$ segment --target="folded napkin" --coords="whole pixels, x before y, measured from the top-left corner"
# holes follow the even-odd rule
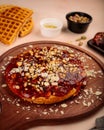
[[[90,129],[91,130],[104,130],[104,116],[103,116],[99,118],[98,117],[95,121],[95,125],[97,125],[95,127]]]

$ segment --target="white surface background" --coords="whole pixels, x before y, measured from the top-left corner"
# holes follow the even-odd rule
[[[75,39],[80,38],[80,36],[84,35],[88,38],[84,41],[83,47],[82,45],[81,47],[91,52],[95,55],[104,63],[104,57],[88,47],[87,45],[87,41],[93,37],[97,32],[104,31],[104,17],[103,13],[104,7],[104,0],[0,0],[0,4],[11,4],[26,7],[32,9],[34,12],[33,16],[34,24],[34,28],[30,34],[22,38],[17,38],[15,42],[13,44],[9,45],[4,45],[4,44],[0,42],[0,55],[1,55],[9,49],[15,46],[28,42],[42,40],[52,40],[59,41],[70,42],[75,45],[77,46],[78,45],[75,41]],[[70,12],[72,11],[80,11],[85,12],[89,14],[93,17],[93,20],[88,29],[86,33],[82,34],[76,34],[71,32],[67,30],[67,25],[65,17],[66,13]],[[64,130],[62,129],[69,130],[87,130],[93,127],[95,123],[95,120],[96,118],[104,115],[104,107],[102,108],[94,114],[89,117],[88,117],[83,120],[72,123],[69,122],[69,124],[53,126],[40,126],[28,129],[31,130]],[[52,17],[59,18],[63,23],[63,29],[61,33],[58,37],[52,38],[43,37],[40,32],[40,25],[39,23],[41,19],[45,18],[47,17]]]

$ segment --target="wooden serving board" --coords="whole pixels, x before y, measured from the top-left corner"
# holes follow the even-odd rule
[[[104,103],[104,66],[102,62],[97,58],[87,51],[73,45],[68,44],[66,43],[54,41],[36,41],[34,42],[26,43],[18,46],[11,49],[5,53],[0,57],[0,101],[2,105],[2,110],[0,113],[0,129],[3,130],[15,130],[19,129],[23,130],[31,127],[32,126],[39,125],[43,125],[51,123],[53,124],[70,122],[70,120],[79,118],[80,119],[84,116],[86,116],[93,113],[101,107]],[[5,68],[8,63],[12,57],[20,53],[21,52],[31,49],[37,46],[52,46],[55,45],[70,48],[80,55],[81,58],[88,71],[87,72],[89,77],[88,78],[87,86],[83,89],[79,95],[72,99],[65,100],[65,101],[60,103],[48,105],[38,105],[27,102],[22,100],[13,94],[5,84],[4,74]]]

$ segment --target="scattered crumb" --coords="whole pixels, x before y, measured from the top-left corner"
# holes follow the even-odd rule
[[[25,110],[25,107],[22,107],[22,110]]]
[[[74,102],[75,101],[71,101],[70,104],[73,104]]]
[[[87,103],[88,107],[91,105],[91,102],[89,102]]]
[[[49,113],[46,111],[41,113],[45,114],[43,115],[47,115]]]
[[[6,98],[2,97],[2,101],[6,100],[4,99]]]
[[[60,112],[63,116],[64,112],[64,111],[60,111]]]
[[[102,94],[102,92],[100,91],[96,91],[95,94],[96,95],[98,96]]]
[[[79,42],[78,45],[81,46],[83,45],[83,42]]]
[[[87,94],[85,95],[89,95],[88,90],[89,89],[84,89],[84,92]]]
[[[91,102],[94,103],[94,101],[95,100],[91,99]]]
[[[3,88],[7,87],[7,84],[2,84],[1,88],[2,87]]]
[[[88,105],[85,101],[85,100],[82,102],[84,106],[88,106]]]
[[[18,103],[16,103],[16,106],[20,106],[20,104]]]
[[[29,45],[30,48],[33,48],[33,45]]]
[[[75,40],[78,44],[78,46],[82,46],[84,44],[83,41],[84,40],[88,39],[87,38],[87,37],[83,35],[84,36],[82,36],[79,38]]]
[[[73,101],[77,104],[81,103],[77,100]]]
[[[27,47],[24,47],[24,50],[27,50]]]
[[[28,120],[31,118],[29,117],[24,118],[27,120]]]
[[[64,103],[60,105],[62,106],[60,107],[66,108],[68,105]]]
[[[55,112],[58,112],[59,111],[58,107],[56,110],[55,108]]]
[[[20,111],[16,111],[17,115],[19,112]]]
[[[81,99],[83,98],[81,94],[78,98]]]
[[[55,111],[51,108],[49,108],[50,112],[54,112]]]
[[[8,100],[6,101],[11,102],[11,99],[9,98],[6,99]]]
[[[87,38],[87,37],[83,35],[84,36],[79,37],[81,38],[76,39],[76,41],[86,40]]]

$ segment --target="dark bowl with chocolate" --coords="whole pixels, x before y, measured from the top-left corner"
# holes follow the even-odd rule
[[[89,46],[99,52],[104,55],[104,32],[99,32],[97,33],[96,33],[92,39],[87,42],[88,46]]]
[[[86,32],[89,26],[92,21],[92,18],[89,14],[81,12],[71,12],[67,14],[66,15],[67,25],[69,30],[75,33],[82,33]]]

